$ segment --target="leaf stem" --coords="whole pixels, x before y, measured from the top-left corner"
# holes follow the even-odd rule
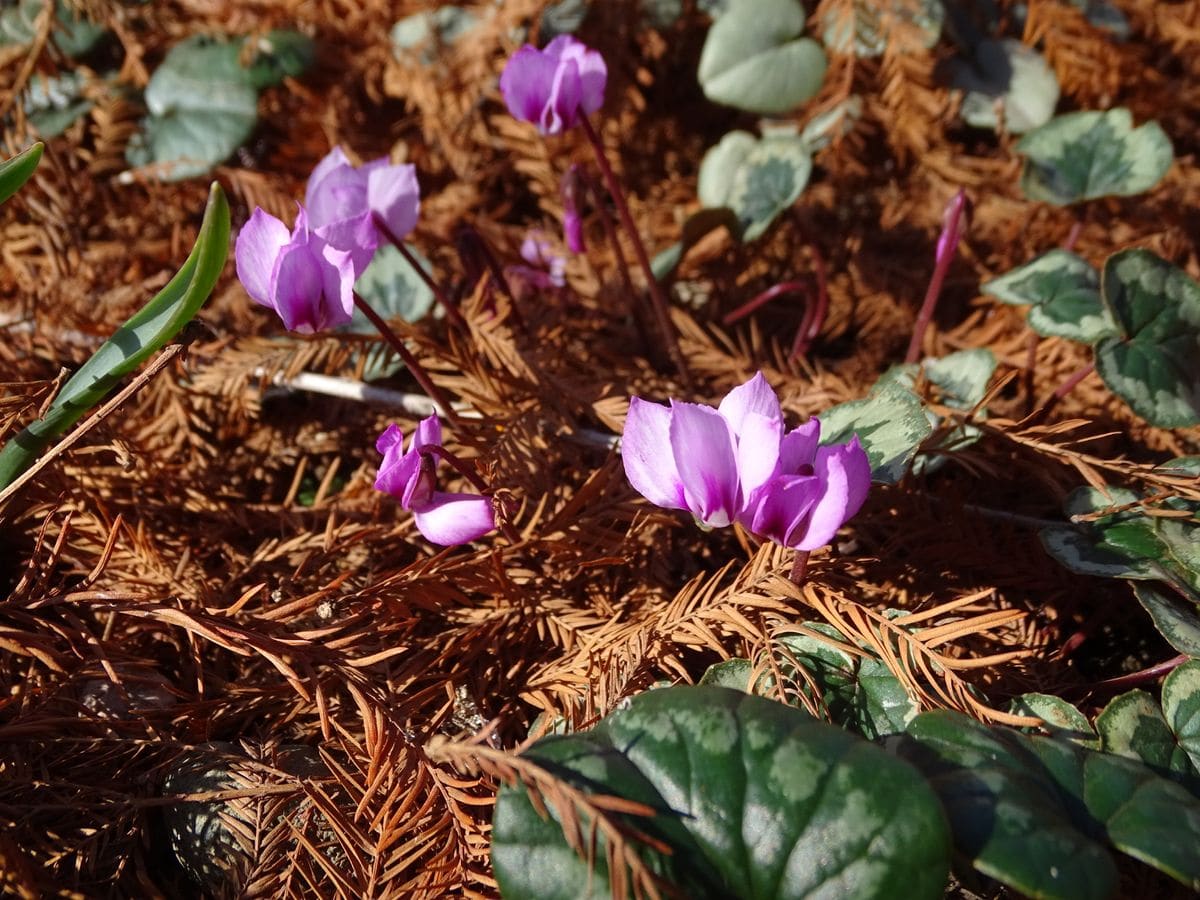
[[[439,412],[450,422],[456,425],[461,424],[461,420],[441,390],[434,384],[416,358],[386,321],[374,311],[370,304],[355,291],[353,297],[356,306],[379,332],[400,357],[402,361],[421,387],[439,408]]]
[[[631,241],[638,263],[644,274],[660,332],[673,362],[689,390],[692,386],[692,380],[678,342],[678,338],[670,318],[669,305],[661,286],[655,277],[644,245],[634,223],[622,189],[607,159],[604,147],[597,133],[587,117],[581,117],[580,122],[585,134],[592,146],[602,176],[616,208],[619,218]]]
[[[1169,673],[1190,659],[1185,653],[1139,671],[1101,681],[1093,685],[1093,689],[1098,689],[1115,691],[1151,682]]]

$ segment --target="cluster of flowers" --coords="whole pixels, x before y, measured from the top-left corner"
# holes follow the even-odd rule
[[[253,300],[276,311],[289,330],[310,334],[350,322],[354,308],[354,283],[371,261],[382,240],[399,240],[416,225],[420,200],[415,168],[411,165],[390,165],[385,157],[354,168],[340,147],[335,147],[314,169],[307,184],[304,206],[300,206],[292,231],[280,220],[258,207],[237,237],[235,252],[237,275]]]
[[[669,407],[632,398],[622,441],[624,469],[632,485],[651,502],[663,508],[688,510],[703,526],[724,527],[735,521],[753,533],[799,551],[810,551],[829,543],[843,523],[857,512],[867,496],[871,478],[869,461],[856,436],[847,444],[819,446],[820,422],[815,418],[786,432],[778,396],[760,373],[730,392],[716,409],[700,404],[672,401]]]
[[[621,443],[625,470],[632,485],[658,507],[689,510],[705,527],[721,527],[737,521],[753,533],[802,552],[825,545],[864,502],[870,483],[870,466],[857,438],[846,444],[819,447],[820,423],[816,418],[786,432],[779,399],[761,373],[729,393],[716,409],[699,404],[671,401],[669,408],[633,397]],[[353,286],[383,240],[397,242],[415,226],[419,210],[419,190],[414,168],[379,159],[356,169],[337,147],[313,171],[293,228],[258,208],[239,234],[235,251],[238,275],[252,300],[276,310],[289,330],[310,334],[350,321],[355,303]],[[455,545],[475,540],[496,528],[492,500],[480,494],[437,491],[437,468],[443,455],[441,425],[436,415],[419,422],[406,451],[402,431],[391,424],[375,444],[383,457],[375,484],[413,514],[418,531],[434,544]],[[569,129],[602,105],[607,73],[603,57],[569,36],[559,36],[542,51],[527,45],[513,55],[500,79],[501,92],[513,117],[534,123],[544,135]],[[563,285],[563,262],[553,257],[549,244],[531,233],[521,251],[540,287]],[[568,245],[583,249],[578,217],[569,203]]]

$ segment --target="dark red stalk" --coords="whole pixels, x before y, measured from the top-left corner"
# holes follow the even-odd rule
[[[407,248],[401,239],[396,236],[382,219],[376,215],[373,219],[373,223],[382,235],[398,250],[409,265],[427,285],[450,319],[455,325],[465,331],[469,330],[466,322],[456,304],[451,301],[442,289]]]
[[[354,291],[353,296],[356,306],[379,332],[382,336],[397,353],[420,386],[441,410],[444,417],[451,423],[460,424],[460,419],[441,390],[434,384],[416,358],[408,349],[401,339],[387,323],[358,293]]]
[[[1100,681],[1092,687],[1097,690],[1112,691],[1121,690],[1154,681],[1172,671],[1190,659],[1187,654],[1181,654],[1170,659],[1136,672]]]
[[[938,242],[935,269],[918,316],[905,358],[905,363],[915,363],[919,359],[925,333],[932,319],[947,274],[962,234],[964,224],[962,220],[966,204],[965,192],[960,189],[947,207],[943,229]]]
[[[630,238],[637,260],[646,280],[658,326],[671,358],[689,390],[692,386],[691,377],[678,342],[678,338],[670,318],[668,301],[653,273],[647,252],[634,223],[622,189],[607,159],[603,145],[596,131],[586,117],[581,117],[580,122],[585,134],[592,146],[602,176],[616,208],[620,220]]]
[[[788,578],[799,587],[804,583],[806,577],[807,567],[810,556],[810,551],[796,550],[791,571]]]
[[[810,243],[809,248],[812,254],[817,297],[815,306],[812,310],[811,318],[806,319],[807,327],[803,326],[798,333],[791,352],[792,358],[806,354],[824,326],[829,304],[827,275],[823,257],[815,244]]]

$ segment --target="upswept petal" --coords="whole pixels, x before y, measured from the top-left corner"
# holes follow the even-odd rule
[[[509,112],[519,120],[536,123],[540,121],[547,97],[549,85],[553,82],[557,63],[555,59],[539,51],[531,45],[526,44],[513,54],[500,77],[499,86]]]
[[[728,525],[740,508],[740,488],[734,438],[725,419],[717,410],[704,405],[671,401],[669,430],[670,446],[683,486],[687,508],[706,525],[717,527]]]
[[[330,170],[319,182],[311,182],[304,201],[308,212],[310,227],[319,229],[334,223],[359,217],[367,211],[367,191],[366,176],[360,171],[347,164]]]
[[[784,435],[780,447],[780,471],[791,474],[811,474],[816,452],[818,448],[820,433],[820,421],[814,417]]]
[[[664,406],[634,397],[631,401],[621,441],[621,454],[626,475],[633,487],[651,502],[660,507],[672,509],[687,509],[682,481],[672,453],[669,433],[672,411]]]
[[[579,104],[585,115],[596,112],[603,104],[607,75],[606,63],[601,53],[590,49],[585,45],[564,35],[554,40],[558,41],[565,37],[569,40],[558,55],[562,61],[573,61],[576,65],[580,80],[580,99]],[[545,49],[549,54],[553,41]]]
[[[393,450],[384,452],[384,459],[381,461],[374,485],[376,489],[387,493],[399,501],[404,508],[409,508],[413,486],[419,476],[421,463],[420,454],[411,452],[402,453],[397,449],[399,445],[394,445]]]
[[[496,528],[491,500],[481,495],[435,492],[431,502],[421,510],[414,510],[415,524],[422,535],[432,543],[448,546],[471,542]]]
[[[434,414],[420,421],[414,433],[410,449],[417,451],[427,446],[434,445],[440,446],[442,442],[442,435],[441,424],[438,416]]]
[[[283,249],[290,239],[289,231],[284,222],[257,207],[238,235],[235,248],[236,272],[247,293],[256,302],[265,306],[273,306],[271,281],[275,266]]]
[[[782,419],[782,411],[777,395],[760,371],[745,383],[732,389],[722,400],[717,409],[725,417],[735,435],[740,434],[743,420],[747,414],[753,412],[769,418]]]
[[[316,187],[332,172],[342,167],[352,168],[350,161],[339,144],[333,148],[317,165],[310,174],[306,186],[306,205],[311,205],[313,192]]]
[[[870,464],[856,437],[849,444],[820,447],[815,454],[814,473],[823,486],[823,493],[811,510],[806,528],[800,533],[789,535],[788,545],[800,550],[813,550],[830,543],[839,528],[857,512],[865,500],[870,483]]]
[[[743,501],[751,496],[754,491],[780,472],[780,448],[783,426],[782,419],[769,417],[756,412],[749,412],[743,419],[737,442],[737,465]]]
[[[399,426],[393,423],[389,425],[376,441],[376,451],[385,456],[385,460],[390,451],[402,452],[403,444],[403,433]]]
[[[321,264],[323,328],[334,328],[350,322],[354,311],[353,289],[358,273],[355,265],[354,254],[324,243],[318,235],[310,238],[312,247],[319,250]]]
[[[371,169],[367,174],[367,201],[370,212],[380,218],[395,238],[402,239],[414,228],[418,219],[420,203],[420,193],[415,166],[407,164],[403,165],[387,165]]]
[[[288,330],[309,334],[325,328],[325,314],[322,308],[323,291],[323,261],[315,255],[307,241],[295,239],[281,250],[273,278],[271,303]]]
[[[569,60],[561,62],[556,68],[550,92],[539,122],[539,128],[543,134],[556,134],[575,125],[578,117],[582,85],[577,63]]]

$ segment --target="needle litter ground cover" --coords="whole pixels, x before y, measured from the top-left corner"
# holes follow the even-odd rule
[[[1200,2],[841,0],[482,0],[472,3],[17,2],[0,5],[0,680],[0,878],[14,896],[377,897],[1186,897],[1200,888],[1200,277],[1195,210],[1200,202]]]

